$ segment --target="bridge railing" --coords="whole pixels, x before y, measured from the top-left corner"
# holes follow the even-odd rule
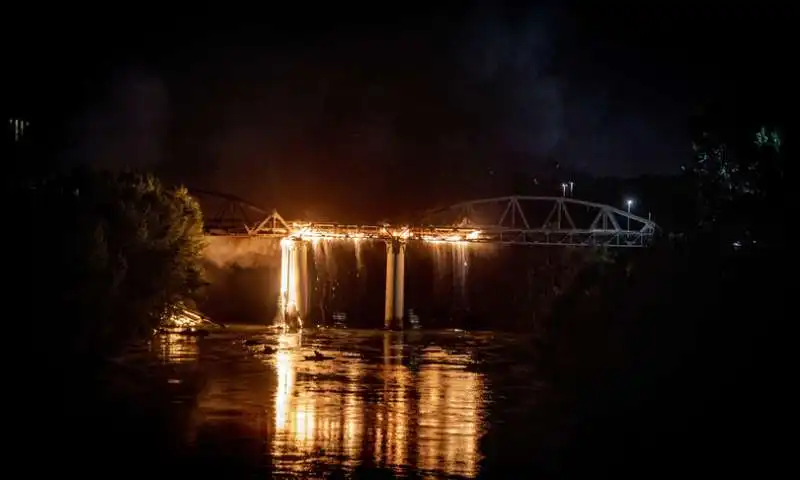
[[[238,219],[208,224],[208,233],[212,235],[275,237],[283,238],[291,237],[309,240],[339,238],[385,240],[396,238],[425,241],[490,243],[508,245],[642,247],[650,244],[657,229],[656,224],[649,220],[610,206],[562,197],[503,197],[462,203],[430,212],[414,225],[382,225],[303,222],[286,222],[275,210],[258,223],[244,224]],[[525,208],[532,203],[542,208]],[[535,213],[548,211],[537,218]]]
[[[480,243],[489,243],[505,245],[528,245],[590,247],[596,246],[615,247],[641,247],[649,245],[652,241],[654,234],[635,231],[597,230],[525,230],[503,229],[491,230],[481,232],[480,238],[473,241]]]
[[[222,231],[209,233],[218,235],[281,238],[295,238],[307,240],[340,239],[365,240],[388,240],[399,238],[408,241],[488,243],[506,245],[574,246],[579,247],[604,246],[609,247],[633,247],[650,245],[654,233],[608,229],[563,229],[559,230],[547,229],[514,229],[502,227],[486,227],[482,229],[447,226],[400,227],[369,225],[307,224],[301,227],[288,231],[281,229],[252,230],[245,233],[240,231],[228,232]]]
[[[249,226],[268,215],[266,211],[253,204],[233,195],[196,188],[190,188],[190,193],[199,203],[203,214],[205,230],[209,233],[235,235],[247,234]]]

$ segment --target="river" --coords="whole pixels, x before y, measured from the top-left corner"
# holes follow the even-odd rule
[[[519,342],[517,338],[491,333],[468,333],[456,331],[421,331],[392,332],[361,330],[318,330],[295,334],[279,334],[252,327],[233,327],[203,338],[168,334],[156,337],[151,348],[172,373],[167,382],[178,384],[191,381],[197,383],[184,435],[196,458],[235,457],[239,465],[246,464],[247,469],[290,478],[315,478],[335,472],[344,474],[362,469],[389,474],[430,478],[477,477],[482,459],[480,439],[486,432],[494,392],[491,381],[474,364],[496,357]],[[316,351],[322,358],[312,358]]]

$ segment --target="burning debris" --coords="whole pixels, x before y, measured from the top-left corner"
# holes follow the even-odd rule
[[[208,334],[208,328],[224,328],[224,325],[215,322],[208,317],[197,311],[184,306],[182,306],[177,312],[164,320],[160,329],[161,332],[178,333],[189,335],[204,336]]]

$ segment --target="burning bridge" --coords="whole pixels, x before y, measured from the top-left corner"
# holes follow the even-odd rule
[[[203,208],[207,235],[215,236],[280,238],[282,247],[282,265],[281,310],[286,314],[294,313],[301,316],[307,311],[307,245],[310,241],[327,240],[363,241],[370,240],[385,242],[387,250],[385,325],[390,327],[402,322],[404,314],[405,251],[407,243],[420,242],[469,244],[474,242],[506,245],[623,248],[642,248],[650,245],[657,227],[652,221],[611,206],[564,197],[528,196],[512,196],[470,201],[426,212],[413,222],[401,225],[381,224],[342,224],[329,222],[287,221],[276,211],[268,212],[237,197],[208,191],[192,190]]]

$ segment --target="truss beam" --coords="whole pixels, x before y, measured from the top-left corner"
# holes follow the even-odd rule
[[[591,247],[644,247],[650,244],[658,227],[654,222],[611,206],[562,197],[530,197],[514,196],[463,202],[444,209],[430,211],[417,225],[405,226],[294,222],[287,222],[276,210],[255,224],[226,227],[224,222],[219,222],[207,231],[213,235],[276,237],[276,238],[295,237],[327,239],[340,238],[346,239],[387,240],[400,236],[407,241],[457,241],[511,245]],[[549,212],[536,220],[530,213],[530,204],[534,204],[538,212]],[[576,217],[576,213],[583,213],[585,218],[583,222]],[[490,212],[496,212],[495,218],[485,213],[486,206]]]
[[[248,232],[249,226],[259,219],[267,215],[266,211],[253,204],[233,195],[203,189],[189,188],[190,193],[199,203],[203,212],[205,232],[221,235],[226,234],[244,234]]]

